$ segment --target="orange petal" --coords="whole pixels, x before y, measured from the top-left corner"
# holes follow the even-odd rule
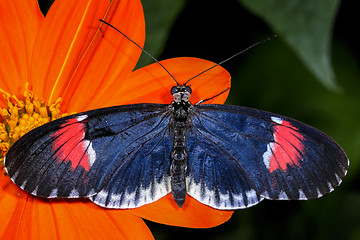
[[[7,177],[1,174],[0,179],[0,217],[1,221],[0,228],[0,239],[23,239],[27,238],[34,239],[94,239],[94,236],[99,239],[153,239],[151,233],[143,221],[126,210],[120,211],[106,210],[97,206],[88,200],[84,199],[76,200],[68,200],[56,199],[52,200],[37,198],[30,195],[20,189]]]
[[[153,203],[141,207],[133,210],[132,211],[139,216],[152,221],[160,223],[169,225],[186,227],[197,228],[208,228],[216,226],[228,221],[234,211],[223,211],[217,210],[202,204],[191,197],[187,194],[186,200],[182,208],[179,208],[176,204],[171,194],[168,195]]]
[[[30,61],[35,40],[40,24],[43,20],[43,16],[39,8],[36,0],[29,0],[25,1],[21,0],[14,0],[10,1],[0,1],[0,37],[1,41],[0,48],[0,88],[15,94],[21,94],[25,89],[25,83],[28,79],[30,65]]]
[[[138,217],[125,210],[108,210],[99,207],[86,199],[80,200],[74,200],[65,202],[62,200],[57,199],[50,201],[57,224],[57,229],[75,229],[71,232],[71,236],[69,232],[62,232],[64,240],[65,239],[91,239],[95,237],[99,239],[154,239],[143,221]]]
[[[98,20],[103,19],[118,27],[128,36],[141,44],[144,40],[144,22],[141,4],[138,0],[109,1],[95,0],[69,1],[55,1],[42,25],[36,42],[31,72],[31,80],[34,92],[50,103],[62,96],[65,100],[64,105],[67,112],[66,106],[71,101],[71,97],[78,97],[74,92],[79,90],[82,103],[91,100],[93,92],[96,92],[96,88],[100,83],[107,84],[104,80],[111,79],[107,76],[121,75],[123,71],[130,72],[135,65],[141,51],[131,43],[114,30],[107,27]]]
[[[124,79],[127,75],[131,73],[137,62],[141,53],[141,49],[112,28],[102,25],[104,36],[96,53],[84,70],[83,75],[78,74],[74,76],[75,79],[64,94],[64,99],[63,106],[70,112],[85,110],[89,109],[89,105],[98,99],[99,89],[110,89],[110,94],[115,86],[116,89],[119,85],[118,79]],[[143,46],[145,39],[145,25],[143,11],[140,1],[134,0],[121,1],[114,13],[110,23],[122,32],[133,41],[137,43],[139,46]]]
[[[117,85],[110,88],[102,89],[98,89],[98,94],[86,108],[89,109],[98,108],[104,106],[110,106],[123,104],[142,103],[165,103],[170,104],[172,100],[172,96],[170,92],[171,87],[176,86],[176,82],[171,77],[158,63],[155,63],[135,71],[125,79],[118,79]],[[230,87],[230,75],[222,66],[218,66],[193,79],[187,85],[191,86],[193,92],[190,99],[194,105],[201,100],[213,97]],[[180,84],[184,84],[188,80],[205,70],[215,65],[215,63],[201,59],[186,57],[182,57],[165,60],[161,62]],[[205,103],[224,103],[228,95],[229,91],[227,91],[222,94]]]

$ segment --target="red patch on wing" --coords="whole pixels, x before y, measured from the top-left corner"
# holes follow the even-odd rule
[[[88,146],[88,141],[84,140],[86,127],[84,122],[79,122],[77,118],[66,120],[66,123],[62,124],[60,129],[51,136],[56,139],[53,143],[53,150],[56,151],[55,157],[61,161],[67,162],[70,161],[71,163],[72,170],[75,170],[78,166],[82,166],[86,171],[89,171],[90,165],[89,156],[86,151]]]
[[[301,158],[300,152],[302,152],[304,148],[302,141],[304,138],[298,131],[298,129],[294,127],[288,122],[283,120],[281,125],[274,124],[274,141],[272,150],[273,154],[271,156],[269,164],[269,168],[270,172],[274,171],[281,168],[284,171],[286,171],[288,165],[293,165],[300,166],[299,162]]]

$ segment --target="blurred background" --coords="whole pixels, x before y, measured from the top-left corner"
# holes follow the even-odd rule
[[[144,0],[143,5],[145,14],[147,35],[145,49],[154,55],[159,60],[175,57],[186,56],[197,57],[217,62],[221,61],[258,41],[275,34],[280,36],[258,46],[223,65],[232,74],[232,86],[227,103],[252,107],[288,116],[309,124],[323,131],[336,140],[344,149],[350,160],[349,171],[342,184],[334,192],[319,199],[307,201],[264,201],[252,208],[236,211],[228,222],[212,229],[192,229],[172,227],[146,221],[156,240],[167,239],[305,239],[360,239],[360,196],[358,184],[360,180],[359,166],[360,160],[360,109],[359,36],[355,17],[358,10],[350,0],[225,0],[221,1],[209,0]],[[137,67],[153,63],[150,58],[143,55]],[[40,5],[45,13],[52,3],[47,0],[41,0]]]

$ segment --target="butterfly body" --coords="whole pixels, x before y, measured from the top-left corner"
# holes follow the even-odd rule
[[[321,131],[292,119],[264,111],[231,105],[201,104],[192,105],[190,101],[191,87],[180,85],[172,88],[173,102],[169,104],[133,104],[93,110],[65,117],[44,125],[26,134],[12,146],[6,156],[5,167],[8,174],[15,183],[26,191],[35,195],[48,198],[59,197],[88,197],[98,205],[111,208],[134,208],[153,202],[170,193],[179,207],[183,205],[187,194],[197,200],[216,209],[236,209],[250,207],[265,199],[289,200],[294,199],[310,199],[317,198],[332,191],[339,185],[346,174],[349,163],[346,155],[339,145]]]
[[[186,140],[186,134],[188,129],[191,124],[191,119],[189,116],[189,108],[191,108],[191,104],[189,101],[191,92],[188,91],[191,89],[181,85],[172,89],[173,98],[174,100],[171,105],[172,114],[171,121],[171,125],[174,137],[173,146],[171,156],[170,176],[171,178],[171,189],[173,197],[175,201],[180,208],[184,204],[187,193],[186,186],[187,161]]]

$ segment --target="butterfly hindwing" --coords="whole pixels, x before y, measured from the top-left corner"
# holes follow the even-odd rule
[[[316,198],[331,191],[339,185],[347,170],[348,160],[342,149],[330,138],[318,130],[297,121],[278,115],[254,109],[235,106],[219,105],[195,105],[191,113],[192,125],[188,131],[187,146],[189,152],[188,173],[188,193],[201,202],[215,208],[222,209],[232,209],[248,207],[257,203],[264,198],[275,199],[305,199]],[[206,151],[200,151],[204,146]]]
[[[115,135],[109,133],[109,129],[98,128],[96,123],[91,129],[89,136],[94,144],[96,152],[99,153],[95,171],[91,172],[91,179],[90,183],[95,185],[98,193],[90,199],[101,206],[112,208],[134,208],[157,200],[170,192],[170,162],[169,158],[173,142],[173,136],[169,127],[170,116],[168,112],[163,109],[159,112],[148,106],[144,106],[141,112],[148,111],[148,120],[133,124],[138,117],[139,112],[131,110],[127,113],[132,115],[126,123],[114,126],[110,131],[119,132]],[[97,137],[103,131],[107,132],[104,137]],[[106,119],[97,119],[97,121],[106,121]],[[112,117],[107,115],[105,118]]]
[[[167,105],[145,104],[138,104],[93,110],[63,118],[44,125],[28,133],[15,143],[6,155],[5,166],[9,175],[15,183],[25,190],[35,195],[46,197],[86,197],[93,196],[93,200],[100,205],[118,208],[136,207],[140,204],[149,203],[169,193],[169,164],[168,158],[173,139],[169,136],[169,121],[170,117],[167,111]]]

